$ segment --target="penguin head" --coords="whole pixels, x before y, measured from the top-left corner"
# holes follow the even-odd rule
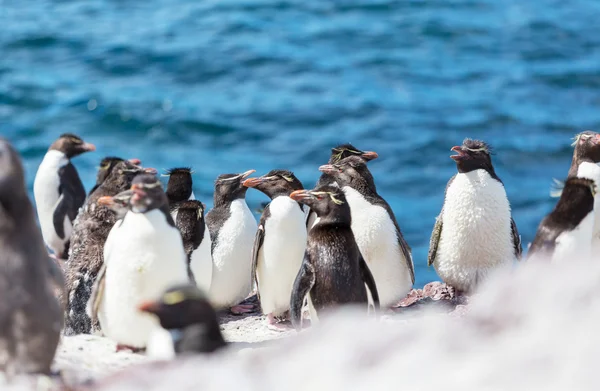
[[[574,147],[574,159],[579,163],[583,161],[588,161],[596,163],[600,161],[600,134],[590,131],[584,131],[575,136],[573,145]]]
[[[217,206],[222,205],[235,200],[245,198],[247,188],[243,184],[244,180],[256,171],[254,170],[250,170],[240,174],[223,174],[218,176],[215,182],[214,205]]]
[[[246,187],[250,188],[255,188],[273,199],[281,195],[289,196],[293,191],[303,189],[303,185],[302,184],[291,171],[287,170],[276,169],[260,177],[246,179],[243,184]]]
[[[104,196],[98,199],[97,204],[105,206],[114,211],[119,215],[123,214],[129,207],[131,199],[134,193],[133,190],[126,190],[114,196]]]
[[[457,163],[457,168],[459,173],[467,173],[479,169],[483,169],[492,174],[495,172],[492,164],[491,155],[492,151],[490,146],[486,143],[480,140],[475,140],[466,138],[461,146],[455,146],[450,150],[458,154],[449,156]]]
[[[138,307],[140,311],[155,315],[163,328],[171,332],[183,330],[191,326],[195,328],[197,338],[201,340],[195,342],[197,351],[211,351],[217,348],[225,345],[219,326],[216,312],[209,302],[205,294],[195,286],[190,284],[175,286],[167,290],[158,300],[145,302],[141,303]]]
[[[169,177],[166,191],[167,197],[170,203],[174,203],[188,200],[191,196],[193,191],[192,188],[192,175],[193,171],[188,167],[183,167],[179,168],[173,168],[168,170],[164,175]]]
[[[156,175],[143,173],[136,176],[133,180],[131,188],[133,194],[130,201],[132,213],[145,213],[154,209],[163,208],[168,202],[160,181]]]
[[[129,160],[124,160],[115,164],[111,171],[110,171],[102,184],[106,186],[108,182],[110,186],[120,188],[124,190],[130,187],[133,180],[136,176],[143,173],[152,174],[156,174],[156,169],[152,168],[143,168],[139,165],[140,161],[137,159],[131,159]]]
[[[333,164],[324,165],[318,168],[322,172],[331,175],[341,187],[346,186],[354,187],[359,186],[366,186],[370,188],[374,191],[376,190],[373,177],[367,166],[367,160],[361,156],[355,155],[343,159],[337,163]]]
[[[24,171],[20,157],[18,153],[14,148],[7,140],[0,138],[0,204],[6,213],[11,215],[18,212],[21,209],[17,206],[23,203],[23,199],[27,197],[25,190]],[[0,210],[0,215],[5,216]]]
[[[329,160],[329,164],[333,164],[338,162],[350,156],[359,156],[368,161],[375,159],[379,156],[376,152],[368,151],[362,151],[348,143],[346,144],[341,144],[331,149],[331,155]]]
[[[116,165],[124,160],[123,158],[109,156],[102,159],[98,168],[96,183],[98,185],[102,184],[111,172]]]
[[[65,133],[60,136],[49,148],[51,150],[57,150],[64,153],[68,159],[79,155],[85,152],[91,151],[95,151],[96,147],[90,143],[85,143],[79,136],[69,133]]]
[[[330,185],[325,185],[312,190],[297,190],[291,193],[290,197],[300,203],[309,206],[317,215],[323,221],[334,221],[339,222],[344,221],[350,223],[350,209],[343,192],[339,187]]]

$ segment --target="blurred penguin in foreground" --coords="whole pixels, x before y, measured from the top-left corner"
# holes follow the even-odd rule
[[[52,291],[52,285],[63,286],[62,273],[55,263],[51,261],[45,248],[41,233],[34,220],[34,211],[26,192],[23,168],[19,155],[6,140],[0,138],[0,295],[2,299],[0,303],[0,368],[9,375],[38,373],[49,374],[51,365],[59,340],[59,334],[63,324],[62,311],[58,301]]]

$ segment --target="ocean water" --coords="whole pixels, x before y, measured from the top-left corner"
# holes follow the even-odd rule
[[[600,3],[587,0],[522,2],[514,0],[352,1],[320,2],[265,0],[32,1],[0,0],[0,134],[13,142],[23,155],[30,190],[37,168],[49,144],[62,132],[75,132],[99,148],[74,160],[88,190],[93,184],[99,159],[108,155],[141,158],[144,164],[161,170],[176,166],[193,166],[196,196],[210,206],[213,182],[218,174],[256,169],[260,175],[274,168],[292,169],[308,188],[319,178],[318,166],[327,161],[330,148],[345,141],[381,156],[369,164],[381,195],[390,203],[413,250],[418,287],[438,277],[425,263],[431,229],[442,204],[445,185],[456,169],[448,150],[466,137],[481,138],[495,146],[494,164],[506,187],[524,244],[532,240],[538,223],[556,202],[548,196],[552,179],[565,177],[571,160],[571,137],[580,130],[600,130],[600,36],[597,32]],[[254,209],[267,198],[251,189],[247,200]]]

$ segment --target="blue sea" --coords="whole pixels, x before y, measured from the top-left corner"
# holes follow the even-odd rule
[[[587,0],[559,1],[431,0],[377,1],[231,0],[57,1],[0,0],[0,134],[10,139],[23,154],[29,188],[48,145],[62,132],[74,132],[99,148],[74,160],[88,190],[92,186],[98,161],[106,155],[141,158],[144,164],[161,170],[176,166],[193,166],[196,196],[210,206],[213,182],[218,174],[256,169],[259,175],[275,168],[291,168],[307,187],[312,187],[333,146],[345,142],[379,153],[380,158],[370,163],[380,194],[390,203],[414,254],[418,287],[438,277],[426,264],[429,236],[442,203],[446,181],[456,172],[448,150],[466,137],[481,138],[495,146],[494,164],[506,187],[524,243],[531,241],[541,218],[550,211],[555,201],[548,196],[553,178],[565,178],[572,154],[571,139],[579,130],[600,130],[600,2]],[[247,200],[254,209],[267,197],[250,189]]]

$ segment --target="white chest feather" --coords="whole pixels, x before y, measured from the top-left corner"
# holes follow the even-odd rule
[[[596,195],[594,201],[594,216],[592,244],[592,253],[596,258],[600,257],[600,163],[583,162],[579,165],[577,176],[580,178],[585,178],[593,180],[596,185]]]
[[[574,230],[565,232],[558,236],[556,240],[556,244],[552,258],[553,263],[571,262],[581,260],[589,260],[592,255],[592,243],[591,239],[594,226],[594,213],[592,212],[585,217],[584,219]]]
[[[307,240],[306,215],[300,208],[297,202],[286,196],[281,196],[274,199],[270,204],[270,216],[265,223],[265,235],[262,247],[258,255],[257,266],[258,286],[261,298],[261,305],[265,314],[272,313],[277,316],[288,310],[293,285],[303,260]]]
[[[45,243],[55,251],[61,251],[64,244],[70,236],[72,226],[69,220],[65,221],[65,238],[62,239],[56,234],[53,223],[53,217],[54,211],[59,202],[59,185],[60,187],[59,169],[70,162],[64,153],[54,150],[50,150],[46,154],[38,169],[34,182],[34,196],[40,225]]]
[[[230,206],[230,216],[220,229],[213,254],[213,275],[209,297],[214,306],[221,308],[237,304],[249,294],[251,289],[252,250],[257,227],[256,221],[252,213],[243,199],[239,199],[232,202]]]
[[[434,264],[439,275],[447,283],[461,290],[469,290],[492,269],[498,266],[509,264],[516,260],[512,238],[510,206],[503,185],[484,170],[476,170],[471,172],[457,174],[453,182],[448,188],[442,213],[443,225],[437,255]]]
[[[398,241],[396,227],[386,209],[380,206],[372,204],[365,199],[358,191],[346,186],[343,190],[351,209],[352,222],[351,226],[358,246],[374,277],[377,287],[382,307],[394,304],[403,298],[412,289],[412,278]]]
[[[188,283],[189,279],[187,272],[187,261],[181,237],[177,229],[168,224],[162,211],[154,210],[144,214],[128,212],[119,226],[110,232],[104,254],[106,265],[105,290],[100,307],[99,318],[102,328],[106,335],[119,343],[137,347],[144,347],[151,335],[159,325],[154,317],[137,311],[137,307],[142,301],[158,299],[166,290],[176,284]]]
[[[211,252],[211,248],[212,244],[208,228],[205,227],[204,235],[200,246],[192,252],[190,266],[194,276],[197,286],[204,292],[209,292],[212,279],[213,268],[213,264]]]

